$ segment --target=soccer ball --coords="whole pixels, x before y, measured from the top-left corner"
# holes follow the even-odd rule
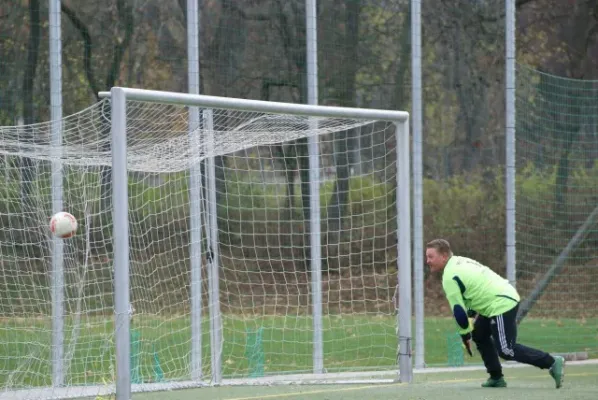
[[[50,220],[50,231],[56,236],[64,239],[73,236],[76,231],[77,227],[77,221],[73,215],[65,211],[54,214]]]

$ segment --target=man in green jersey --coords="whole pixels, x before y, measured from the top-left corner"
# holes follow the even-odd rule
[[[458,326],[462,341],[471,356],[470,340],[475,343],[490,377],[482,386],[487,387],[506,387],[499,358],[510,360],[532,365],[542,369],[548,369],[558,388],[562,385],[564,374],[564,357],[554,356],[542,351],[516,343],[517,329],[516,319],[520,298],[515,288],[505,279],[487,267],[474,260],[464,257],[454,256],[448,242],[443,239],[436,239],[426,245],[426,261],[432,272],[443,271],[442,278],[443,288]],[[473,314],[477,315],[473,323],[469,317]]]

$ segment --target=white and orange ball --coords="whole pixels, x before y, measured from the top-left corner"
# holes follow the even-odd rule
[[[50,231],[56,236],[62,238],[68,238],[74,235],[77,229],[78,224],[76,218],[71,214],[67,212],[62,211],[55,214],[51,217],[50,222]]]

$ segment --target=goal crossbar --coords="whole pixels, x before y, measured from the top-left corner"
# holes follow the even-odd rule
[[[229,109],[241,111],[252,111],[279,114],[287,114],[320,117],[364,119],[390,121],[407,123],[409,119],[409,112],[401,111],[374,109],[365,109],[345,107],[310,105],[243,99],[235,99],[224,97],[173,92],[167,92],[143,89],[115,87],[110,92],[106,91],[98,92],[101,98],[113,97],[115,92],[121,93],[129,100],[148,102],[158,102],[164,104],[172,104],[208,108]]]
[[[130,359],[129,245],[127,151],[127,105],[129,101],[176,105],[190,107],[189,120],[189,133],[198,129],[198,124],[193,128],[193,119],[199,115],[199,108],[211,118],[211,109],[229,110],[307,116],[309,121],[309,131],[316,131],[319,118],[339,118],[389,122],[395,125],[395,134],[397,158],[396,167],[396,194],[397,236],[398,305],[397,328],[399,381],[410,382],[412,378],[411,349],[411,234],[409,113],[401,111],[350,108],[283,103],[128,88],[115,87],[109,92],[100,92],[100,97],[110,97],[112,106],[111,119],[112,155],[114,270],[116,369],[116,399],[129,399],[131,391]],[[321,330],[322,308],[322,272],[320,268],[319,195],[317,183],[310,182],[312,214],[311,227],[312,268],[311,272],[314,334],[314,373],[322,373],[326,371],[321,368],[323,359]],[[207,264],[209,299],[212,383],[221,384],[222,348],[218,277],[217,254],[212,254],[212,265]],[[197,275],[202,273],[200,267],[194,279],[193,270],[191,277],[192,326],[201,323],[200,304],[201,293],[193,295],[194,280],[200,292]],[[215,192],[213,155],[208,149],[208,197]],[[207,213],[215,224],[215,214],[212,210]],[[213,130],[213,125],[209,122],[203,131]],[[201,341],[201,334],[197,334],[191,341]],[[317,158],[310,149],[310,169],[312,169],[311,158]],[[198,367],[191,356],[192,371]],[[215,205],[215,196],[210,203]],[[217,234],[208,239],[213,241]],[[310,180],[314,172],[310,170]]]

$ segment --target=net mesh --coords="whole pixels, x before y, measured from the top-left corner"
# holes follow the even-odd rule
[[[317,135],[319,140],[323,281],[324,366],[328,372],[396,368],[396,315],[393,300],[396,284],[396,147],[393,123],[315,117],[317,131],[306,117],[223,110],[201,110],[203,128],[210,117],[214,128],[188,133],[189,109],[181,106],[127,102],[127,126],[129,191],[131,319],[131,375],[133,384],[190,380],[191,323],[190,306],[190,170],[200,164],[205,189],[206,157],[214,156],[216,204],[202,191],[202,225],[207,226],[206,210],[216,209],[223,347],[223,377],[254,377],[312,370],[313,336],[311,304],[307,135]],[[108,99],[63,120],[63,144],[59,158],[51,143],[51,124],[0,128],[1,177],[0,239],[3,268],[0,283],[0,307],[4,320],[0,330],[4,350],[0,365],[5,390],[51,385],[52,364],[51,240],[47,227],[52,208],[50,160],[63,162],[63,207],[79,220],[78,235],[64,242],[65,296],[64,358],[66,386],[114,384],[114,356],[110,128],[110,104]],[[207,269],[210,229],[202,234],[202,372],[205,380],[211,377]]]
[[[598,137],[596,129],[598,125],[598,82],[568,79],[547,74],[520,65],[518,72],[517,108],[517,283],[523,299],[522,308],[529,309],[529,319],[542,319],[544,328],[530,329],[529,342],[547,350],[566,353],[585,353],[591,357],[598,355],[596,343],[596,330],[598,326],[598,298],[596,288],[598,277],[596,250],[598,243],[597,217],[598,181]],[[562,337],[575,337],[574,341],[563,341]]]

